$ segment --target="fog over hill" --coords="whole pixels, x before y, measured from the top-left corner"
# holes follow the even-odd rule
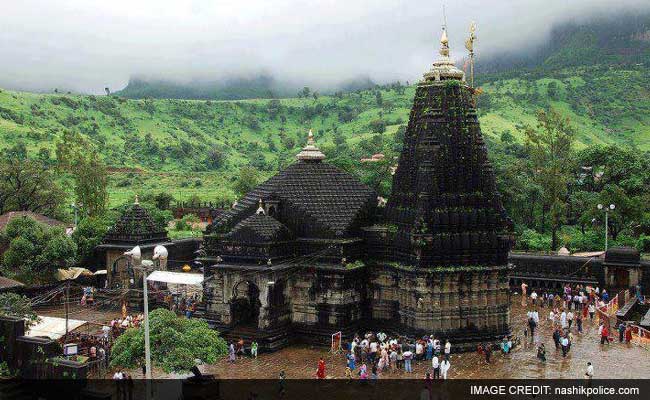
[[[326,0],[316,1],[284,0],[280,1],[252,0],[237,3],[224,0],[197,0],[181,2],[173,0],[114,0],[110,2],[89,2],[85,0],[23,0],[5,3],[0,14],[0,87],[37,91],[70,90],[87,93],[103,93],[105,87],[117,90],[125,87],[132,77],[181,84],[232,79],[250,80],[266,75],[285,87],[308,85],[314,88],[331,88],[361,76],[375,82],[416,79],[436,55],[440,27],[443,22],[442,3],[422,0]],[[470,20],[478,23],[478,53],[485,61],[498,54],[504,60],[523,49],[537,48],[547,41],[553,27],[570,22],[579,23],[592,18],[650,10],[648,0],[525,0],[461,0],[445,2],[452,49],[457,59],[464,55],[463,43]]]

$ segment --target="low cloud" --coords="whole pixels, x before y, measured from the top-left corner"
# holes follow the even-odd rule
[[[50,92],[54,88],[101,94],[106,86],[116,90],[125,86],[131,76],[177,81],[212,80],[233,76],[252,75],[262,72],[273,75],[280,80],[322,87],[360,76],[367,76],[376,81],[406,80],[418,78],[436,56],[443,17],[441,3],[421,0],[316,0],[250,0],[237,2],[217,0],[122,0],[102,1],[72,0],[23,0],[5,2],[0,13],[0,87]],[[554,24],[629,11],[650,10],[647,0],[620,0],[614,3],[609,0],[447,0],[446,12],[453,54],[458,58],[463,56],[463,43],[470,21],[478,23],[477,53],[483,57],[516,50],[539,43],[547,37]]]

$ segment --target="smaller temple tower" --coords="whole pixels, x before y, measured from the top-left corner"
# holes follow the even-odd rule
[[[169,238],[165,229],[157,224],[146,209],[140,206],[137,195],[133,204],[125,210],[117,222],[110,228],[101,244],[95,249],[102,253],[106,263],[107,273],[107,286],[112,287],[128,288],[130,284],[124,252],[131,250],[136,246],[140,247],[143,258],[150,259],[153,254],[153,249],[158,245],[163,245],[169,250],[174,248],[175,244]]]

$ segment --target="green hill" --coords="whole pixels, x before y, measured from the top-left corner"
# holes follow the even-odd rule
[[[230,187],[239,168],[248,164],[269,175],[291,160],[305,140],[307,130],[312,127],[320,145],[333,156],[343,148],[351,157],[359,158],[396,147],[395,134],[407,122],[414,88],[394,85],[374,90],[328,96],[274,100],[216,101],[181,100],[132,100],[111,96],[45,95],[6,91],[0,92],[0,148],[25,147],[28,153],[49,159],[54,159],[55,144],[66,130],[80,132],[99,148],[104,161],[116,170],[112,177],[112,202],[118,202],[143,185],[148,190],[164,190],[169,184],[178,198],[196,194],[207,199],[214,199],[218,192],[229,199],[233,197]],[[522,140],[525,125],[535,125],[534,112],[551,104],[570,117],[577,129],[579,146],[602,143],[633,146],[650,151],[650,72],[642,66],[592,66],[546,71],[544,78],[537,72],[522,72],[518,76],[486,77],[480,84],[484,92],[478,99],[482,128],[489,144],[508,134]]]
[[[105,162],[112,168],[110,183],[111,204],[119,204],[135,193],[169,191],[179,200],[195,194],[206,200],[234,199],[233,183],[242,166],[250,165],[267,177],[291,161],[305,141],[308,129],[313,129],[319,144],[334,162],[344,163],[380,152],[393,156],[399,148],[403,130],[408,118],[415,87],[395,83],[370,89],[321,96],[306,92],[299,98],[227,101],[163,99],[130,99],[120,96],[92,96],[26,93],[0,90],[0,149],[13,149],[55,163],[55,147],[66,131],[78,132],[96,146]],[[484,91],[478,98],[479,116],[488,145],[494,148],[502,140],[523,140],[525,126],[535,124],[535,110],[552,106],[571,118],[578,134],[578,148],[596,144],[613,144],[650,150],[650,72],[647,67],[650,56],[650,31],[646,27],[649,17],[636,17],[613,25],[597,21],[581,26],[568,26],[554,31],[552,43],[539,52],[534,66],[509,70],[501,68],[477,76],[477,85]],[[620,29],[616,35],[610,35],[611,29]],[[243,98],[255,92],[245,92]]]

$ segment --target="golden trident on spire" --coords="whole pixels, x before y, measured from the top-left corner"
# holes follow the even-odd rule
[[[466,49],[469,51],[470,65],[470,81],[471,87],[474,87],[474,42],[476,39],[475,30],[476,32],[476,24],[472,21],[469,28],[470,34],[468,38],[466,39],[465,44]]]

